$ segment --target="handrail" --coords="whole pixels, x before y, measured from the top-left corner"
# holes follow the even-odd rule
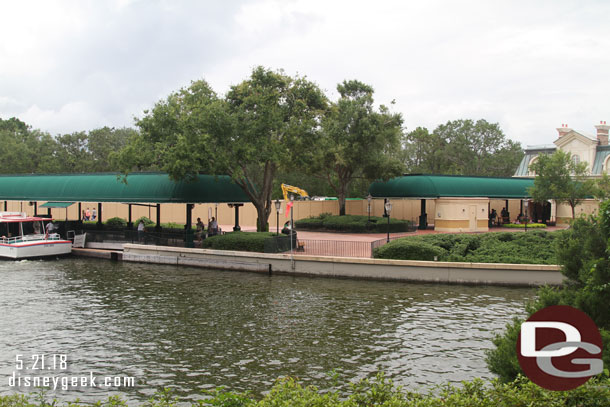
[[[60,235],[56,233],[52,233],[46,239],[44,234],[38,234],[22,236],[12,237],[6,237],[4,236],[0,237],[0,244],[15,244],[23,242],[40,241],[53,241],[62,239]]]

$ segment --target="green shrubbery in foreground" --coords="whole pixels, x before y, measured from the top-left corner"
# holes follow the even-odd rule
[[[479,379],[469,382],[463,382],[460,387],[448,386],[441,388],[430,394],[407,392],[395,387],[392,382],[379,375],[376,380],[365,380],[353,385],[348,392],[333,390],[321,393],[316,387],[310,386],[305,387],[292,378],[280,380],[273,387],[262,399],[258,400],[248,393],[230,393],[219,391],[209,392],[210,399],[190,403],[191,406],[246,407],[360,407],[376,406],[397,407],[516,407],[520,406],[537,407],[607,407],[610,403],[610,382],[607,378],[599,380],[593,379],[586,384],[572,391],[556,392],[545,390],[521,377],[510,383],[504,384],[496,380],[487,383]],[[45,401],[43,397],[15,395],[13,396],[0,396],[0,407],[9,407],[58,406],[63,405],[55,401]],[[162,407],[177,406],[180,401],[166,390],[157,394],[143,405],[151,407]],[[117,397],[111,397],[104,401],[99,401],[95,406],[128,406],[125,401]],[[75,402],[63,404],[72,407],[85,406],[92,404]]]
[[[493,232],[481,234],[440,234],[404,237],[391,242],[374,250],[373,254],[375,258],[399,259],[408,260],[433,260],[436,256],[438,261],[526,264],[557,264],[555,245],[556,241],[564,231],[549,232],[539,230],[526,233],[518,232]]]
[[[557,237],[557,249],[558,263],[562,265],[562,273],[568,278],[561,287],[543,287],[538,290],[535,300],[527,305],[526,310],[528,316],[543,308],[554,305],[570,305],[583,311],[593,320],[599,329],[602,337],[603,347],[602,358],[606,367],[610,366],[610,257],[610,201],[605,201],[600,207],[600,215],[596,217],[576,219],[568,230],[562,232]],[[498,375],[502,381],[511,381],[522,372],[517,359],[516,344],[522,320],[515,318],[507,327],[505,332],[492,339],[495,347],[487,353],[487,364],[490,370]]]

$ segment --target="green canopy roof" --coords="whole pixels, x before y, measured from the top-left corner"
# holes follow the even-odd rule
[[[48,202],[39,206],[42,208],[66,208],[75,203],[73,202]]]
[[[238,203],[250,201],[241,188],[232,182],[229,176],[221,176],[199,175],[195,181],[172,181],[166,173],[133,173],[127,176],[126,183],[118,179],[118,174],[106,173],[100,174],[64,174],[42,175],[6,175],[0,176],[0,200],[22,200],[27,201],[42,200],[62,202],[113,202],[136,203]]]
[[[533,187],[533,179],[517,178],[482,177],[442,175],[407,175],[391,179],[386,182],[378,181],[371,184],[368,192],[375,197],[433,198],[444,197],[482,197],[508,199],[516,199],[529,198],[528,188]]]

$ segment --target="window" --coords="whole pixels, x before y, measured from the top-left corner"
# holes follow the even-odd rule
[[[577,155],[573,155],[572,158],[572,160],[576,166],[577,165],[580,163],[580,157]]]

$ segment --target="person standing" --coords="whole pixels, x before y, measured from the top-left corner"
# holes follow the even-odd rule
[[[97,209],[96,211],[95,206],[92,211],[92,219],[90,220],[96,220],[97,214]]]
[[[140,221],[137,228],[138,232],[138,241],[141,242],[143,238],[145,230],[145,226],[143,220],[140,220]]]
[[[204,229],[204,225],[200,218],[198,216],[197,220],[196,229],[197,238],[199,243],[201,243]]]

